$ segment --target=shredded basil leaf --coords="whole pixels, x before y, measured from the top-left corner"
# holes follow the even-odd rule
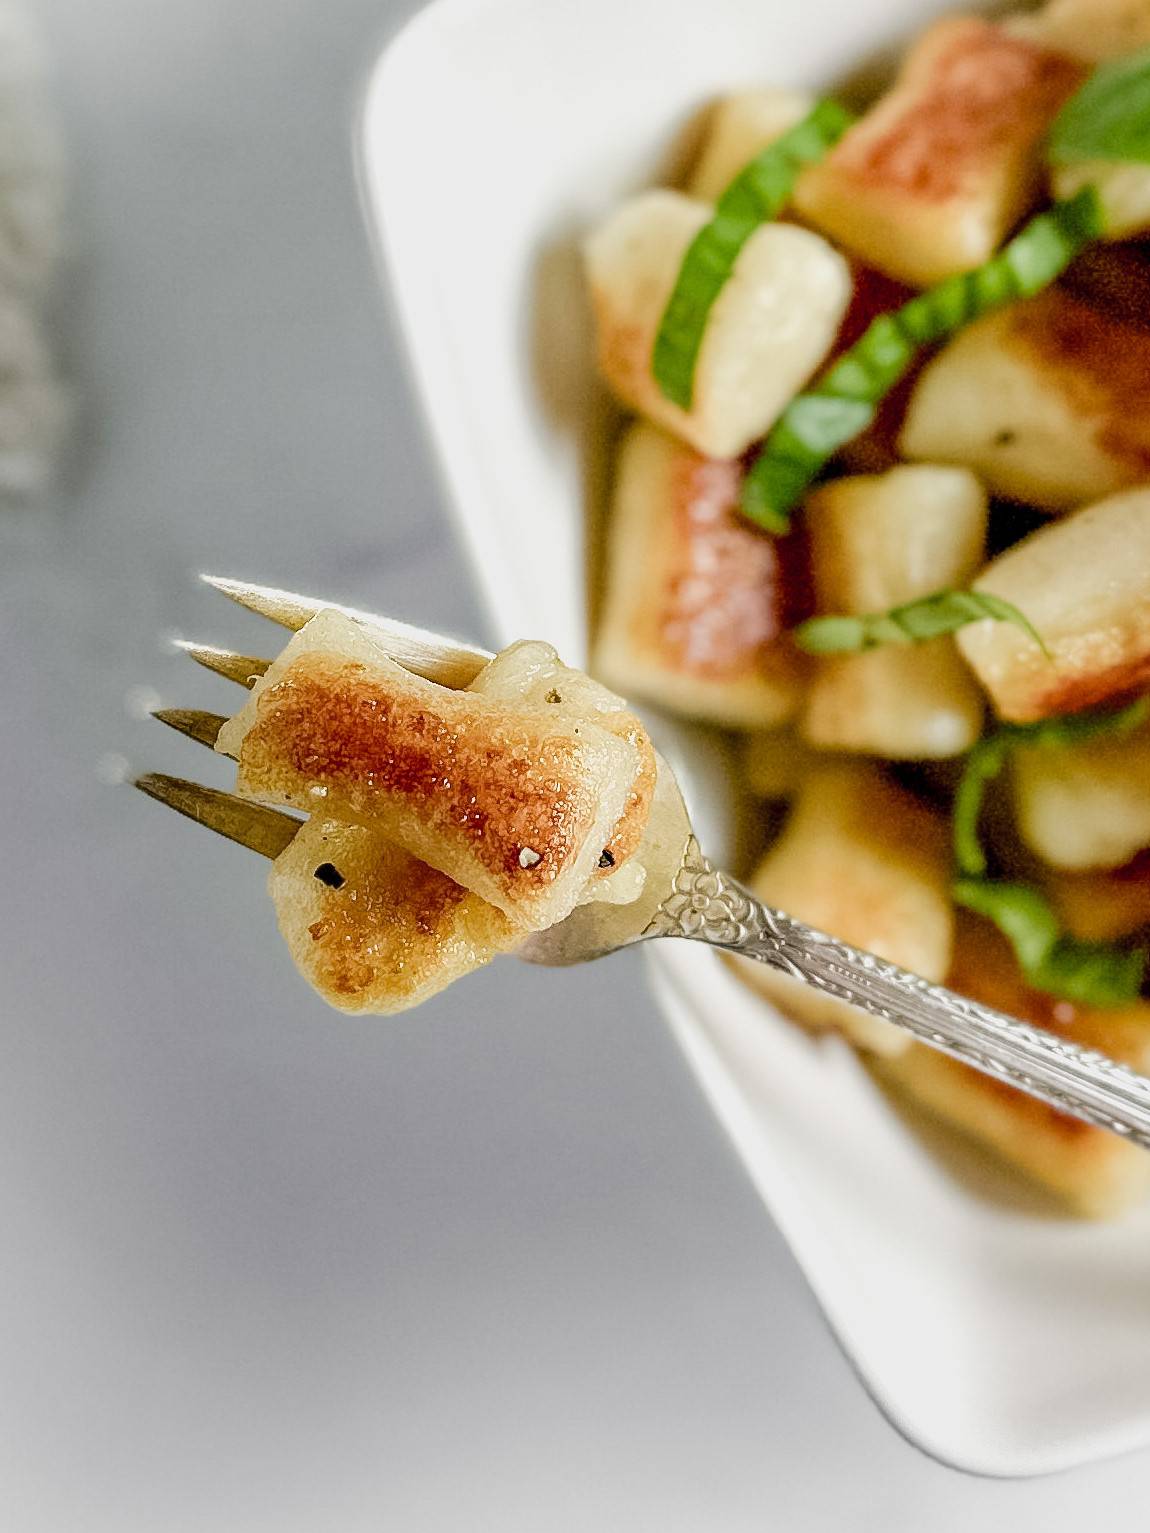
[[[691,409],[696,364],[710,310],[730,276],[742,247],[759,226],[776,218],[789,200],[801,167],[821,159],[852,123],[853,117],[833,100],[819,102],[805,118],[762,151],[734,178],[717,202],[713,217],[696,235],[687,250],[657,333],[652,360],[652,373],[663,395],[684,409]]]
[[[839,614],[816,616],[797,626],[792,634],[798,647],[811,654],[825,654],[866,651],[887,644],[910,644],[924,642],[954,632],[972,622],[988,618],[1016,625],[1048,654],[1040,635],[1019,608],[999,597],[978,591],[944,590],[879,613],[856,615]]]
[[[962,874],[979,878],[987,871],[987,860],[979,834],[979,823],[987,786],[1000,776],[1009,756],[1009,741],[1001,734],[994,734],[979,741],[968,754],[955,796],[952,813],[952,834],[956,865]]]
[[[1004,725],[1001,730],[1016,745],[1060,747],[1084,743],[1099,738],[1123,738],[1139,728],[1150,719],[1150,696],[1143,696],[1116,710],[1091,710],[1073,714],[1052,717],[1024,725]]]
[[[955,881],[952,892],[957,903],[993,922],[1011,944],[1024,977],[1032,987],[1056,997],[1095,1007],[1117,1006],[1134,1001],[1139,994],[1150,956],[1147,948],[1126,948],[1113,944],[1083,942],[1062,934],[1056,913],[1042,894],[1030,885],[966,876]]]
[[[1150,718],[1150,698],[1141,698],[1118,710],[1086,712],[1043,720],[1027,725],[1005,725],[978,742],[968,755],[955,797],[952,815],[952,837],[958,877],[953,886],[955,902],[991,920],[1009,940],[1028,984],[1047,994],[1093,1006],[1121,1005],[1137,998],[1150,961],[1149,949],[1080,941],[1063,934],[1056,914],[1042,893],[1030,885],[987,877],[988,860],[978,830],[986,789],[1002,772],[1013,749],[1021,746],[1061,748],[1104,737],[1121,738]]]
[[[776,535],[788,531],[791,513],[814,478],[837,451],[870,424],[882,399],[907,371],[921,349],[952,334],[967,323],[1007,303],[1035,295],[1059,275],[1083,246],[1102,232],[1102,211],[1096,191],[1088,186],[1073,198],[1058,203],[1035,217],[984,266],[949,279],[919,295],[891,313],[879,316],[812,389],[794,399],[775,425],[744,481],[741,509],[750,520]]]
[[[1150,48],[1100,66],[1062,108],[1051,129],[1048,145],[1049,158],[1056,163],[1085,159],[1150,163]]]

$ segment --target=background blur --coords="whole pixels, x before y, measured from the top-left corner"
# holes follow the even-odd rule
[[[134,767],[211,775],[216,765],[139,714],[157,701],[224,708],[228,692],[162,646],[170,631],[260,651],[270,634],[193,582],[200,567],[318,591],[483,640],[487,633],[453,543],[364,238],[350,156],[355,100],[372,56],[416,5],[409,0],[31,0],[49,35],[72,162],[71,259],[63,277],[58,346],[81,399],[68,483],[48,507],[0,519],[0,706],[4,720],[0,967],[4,998],[0,1094],[0,1527],[18,1533],[340,1533],[498,1529],[503,1533],[965,1530],[978,1523],[1051,1533],[1131,1519],[1150,1501],[1150,1456],[1029,1483],[975,1482],[925,1460],[885,1425],[850,1372],[657,1017],[633,958],[569,975],[498,964],[414,1015],[387,1022],[340,1020],[310,996],[280,949],[259,862],[104,780],[121,752]]]

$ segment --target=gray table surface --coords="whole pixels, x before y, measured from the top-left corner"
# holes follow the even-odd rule
[[[364,241],[349,152],[355,90],[374,51],[414,6],[405,0],[38,0],[53,43],[74,159],[74,250],[60,316],[64,350],[84,401],[69,485],[50,509],[0,523],[0,700],[5,726],[0,965],[4,997],[0,1104],[0,1526],[16,1533],[340,1533],[455,1530],[965,1530],[979,1521],[1052,1533],[1134,1515],[1150,1494],[1150,1457],[1136,1457],[1036,1483],[977,1482],[930,1462],[897,1438],[864,1396],[655,1013],[636,962],[560,975],[498,965],[413,1015],[388,1022],[339,1020],[298,983],[279,945],[257,862],[100,779],[101,758],[122,752],[134,766],[215,773],[215,764],[137,715],[150,687],[165,701],[224,707],[224,689],[163,650],[158,635],[172,630],[258,648],[268,636],[191,580],[200,566],[321,590],[484,639],[484,626],[447,523]]]

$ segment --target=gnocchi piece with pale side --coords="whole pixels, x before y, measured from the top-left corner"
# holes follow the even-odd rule
[[[790,224],[764,224],[744,244],[731,275],[708,318],[699,354],[691,409],[686,410],[664,397],[651,375],[650,358],[661,318],[687,247],[711,217],[710,205],[672,191],[652,191],[635,198],[607,220],[586,242],[586,267],[597,327],[599,367],[619,400],[710,458],[736,458],[771,426],[793,394],[807,382],[829,352],[851,295],[850,270],[844,257],[816,233]]]
[[[1150,843],[1150,730],[1143,728],[1127,738],[1104,738],[1052,750],[1037,744],[1013,753],[1013,789],[1018,830],[1025,845],[1052,868],[1077,871],[1121,868]]]
[[[612,686],[630,696],[728,726],[749,729],[772,727],[792,716],[799,702],[803,662],[785,638],[792,577],[779,543],[747,524],[737,510],[741,472],[737,463],[708,459],[645,422],[631,427],[620,448],[610,519],[606,587],[595,653],[595,670]]]
[[[808,93],[778,88],[764,88],[733,93],[717,103],[708,121],[705,141],[684,189],[690,196],[711,203],[716,202],[724,190],[745,165],[797,124],[814,107],[814,100]]]
[[[949,891],[945,821],[887,779],[874,764],[838,762],[816,767],[805,778],[784,831],[753,874],[749,884],[761,899],[816,927],[923,976],[941,982],[950,964],[954,917]],[[764,965],[734,960],[743,979],[810,1028],[839,1030],[861,1047],[880,1054],[898,1053],[910,1045],[909,1034]]]
[[[963,469],[903,465],[880,475],[847,477],[830,482],[808,498],[805,515],[810,545],[813,585],[819,610],[847,614],[875,613],[968,581],[984,560],[988,499],[978,479]],[[957,653],[953,638],[944,635],[916,645],[885,645],[860,653],[821,657],[806,694],[801,721],[802,736],[811,746],[899,759],[922,759],[955,756],[970,748],[981,733],[984,708],[979,687]]]

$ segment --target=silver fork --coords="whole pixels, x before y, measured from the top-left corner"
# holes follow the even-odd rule
[[[1111,1059],[928,982],[766,906],[730,876],[710,865],[696,841],[684,801],[669,767],[660,756],[656,792],[640,858],[648,873],[642,895],[630,905],[587,904],[516,951],[537,964],[565,965],[583,962],[655,937],[693,940],[763,963],[911,1033],[918,1040],[1087,1123],[1108,1129],[1150,1150],[1150,1080]],[[208,583],[241,605],[289,629],[297,630],[321,609],[334,607],[382,634],[392,657],[412,672],[448,687],[466,687],[492,655],[424,630],[327,601],[236,581],[204,576]],[[303,822],[295,817],[195,783],[161,774],[146,774],[135,782],[144,793],[251,850],[273,859],[289,844]],[[218,648],[180,641],[194,661],[249,688],[271,662]],[[154,716],[201,744],[213,746],[225,716],[194,710],[160,710]]]

